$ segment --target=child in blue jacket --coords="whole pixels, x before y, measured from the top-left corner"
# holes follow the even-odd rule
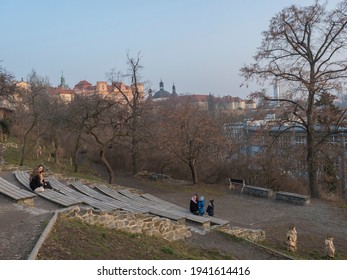
[[[198,203],[199,213],[202,217],[203,216],[205,211],[204,209],[205,207],[204,196],[200,196],[198,200]]]

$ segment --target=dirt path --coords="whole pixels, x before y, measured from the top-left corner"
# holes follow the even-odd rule
[[[52,216],[50,212],[46,210],[25,206],[15,203],[11,200],[0,195],[0,221],[1,225],[0,238],[0,259],[5,260],[25,259],[29,255],[46,224],[46,221]]]
[[[19,204],[8,198],[0,194],[0,260],[10,260],[27,259],[46,225],[53,215],[54,214],[54,210],[59,208],[58,206],[39,197],[34,198],[35,207]],[[1,172],[1,177],[20,187],[21,187],[15,179],[12,172]]]

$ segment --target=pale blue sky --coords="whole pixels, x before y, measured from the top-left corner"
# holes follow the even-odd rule
[[[309,5],[314,1],[302,0],[252,0],[130,0],[62,0],[58,1],[48,0],[0,0],[0,55],[1,65],[15,75],[16,79],[25,78],[34,69],[42,76],[47,76],[53,86],[58,86],[62,70],[67,82],[71,88],[80,81],[84,79],[94,84],[99,80],[106,80],[105,74],[113,68],[126,72],[126,52],[135,57],[140,50],[142,55],[143,79],[154,89],[158,89],[161,77],[165,85],[165,89],[170,91],[174,81],[178,93],[192,93],[239,96],[244,98],[256,87],[244,88],[239,87],[243,80],[239,75],[239,69],[246,63],[252,62],[252,57],[261,41],[261,32],[267,29],[272,16],[290,4]],[[333,7],[340,1],[330,0],[329,4]]]

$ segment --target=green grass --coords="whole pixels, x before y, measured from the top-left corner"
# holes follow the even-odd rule
[[[7,164],[9,164],[18,165],[19,163],[20,155],[18,149],[12,148],[6,148],[4,154],[4,158]]]
[[[37,259],[53,259],[57,260],[74,259],[82,260],[91,259],[119,259],[134,260],[147,259],[151,260],[180,259],[208,260],[213,259],[233,259],[232,255],[227,255],[215,250],[210,250],[199,248],[192,246],[181,241],[170,242],[158,237],[153,237],[142,234],[132,234],[121,231],[107,229],[101,226],[88,225],[77,220],[60,217],[53,229],[50,235],[41,248]]]

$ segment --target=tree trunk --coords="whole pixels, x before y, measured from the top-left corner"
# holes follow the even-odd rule
[[[189,162],[189,165],[191,172],[193,184],[198,184],[198,175],[196,169],[195,163],[193,162]]]
[[[139,162],[138,157],[138,142],[139,142],[137,138],[136,131],[133,131],[132,140],[132,169],[133,175],[136,175],[138,172],[138,166]]]
[[[109,179],[108,183],[111,184],[114,182],[115,178],[115,174],[112,168],[105,155],[105,152],[103,148],[102,148],[100,152],[100,158],[101,160],[105,165],[107,169],[109,175]]]
[[[75,144],[72,160],[72,162],[74,166],[74,172],[77,173],[78,171],[77,156],[78,149],[80,140],[80,135],[78,135],[76,142],[76,146]]]
[[[55,157],[54,158],[55,166],[59,168],[60,168],[60,146],[58,142],[57,141],[53,141],[54,153]]]
[[[138,133],[138,124],[136,108],[135,106],[134,109],[135,110],[132,125],[132,150],[131,148],[132,154],[132,169],[133,175],[137,175],[139,166],[138,151],[139,153],[138,149],[139,141],[137,133]]]
[[[21,157],[20,161],[19,166],[23,166],[24,162],[25,154],[26,154],[25,152],[27,144],[27,138],[29,134],[33,129],[35,126],[37,121],[37,117],[35,117],[33,122],[28,130],[25,132],[23,140],[23,144],[21,150]]]
[[[311,130],[310,132],[310,127],[307,132],[307,158],[308,170],[309,188],[311,197],[318,198],[320,197],[320,193],[318,183],[317,173],[318,169],[316,159],[315,146],[315,142]]]

